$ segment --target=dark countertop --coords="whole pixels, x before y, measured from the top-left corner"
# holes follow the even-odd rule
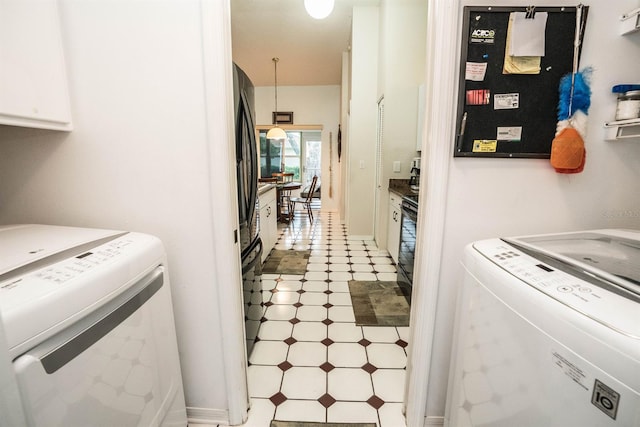
[[[389,185],[388,187],[389,191],[393,192],[397,194],[402,197],[409,195],[413,195],[418,194],[418,191],[412,190],[409,183],[409,179],[389,179]]]

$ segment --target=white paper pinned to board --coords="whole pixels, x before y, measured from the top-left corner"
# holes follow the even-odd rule
[[[541,57],[545,55],[545,40],[546,24],[548,16],[548,12],[536,12],[534,18],[526,19],[526,12],[512,12],[513,22],[511,30],[511,43],[509,55],[513,56],[537,56]]]

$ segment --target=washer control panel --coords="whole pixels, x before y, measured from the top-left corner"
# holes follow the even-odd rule
[[[637,321],[637,315],[640,305],[636,301],[608,290],[554,267],[531,256],[499,239],[492,239],[473,243],[473,247],[485,257],[513,276],[564,304],[622,333],[640,338],[640,325]]]

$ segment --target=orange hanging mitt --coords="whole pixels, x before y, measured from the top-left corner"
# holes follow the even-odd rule
[[[566,174],[583,172],[586,159],[586,151],[584,142],[578,131],[571,127],[567,127],[560,132],[554,139],[552,143],[550,163],[558,173],[566,173]]]

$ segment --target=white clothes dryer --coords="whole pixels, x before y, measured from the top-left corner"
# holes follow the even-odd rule
[[[446,425],[454,427],[478,426],[495,427],[640,427],[640,231],[598,230],[593,231],[478,241],[466,247],[462,264],[466,274],[459,296],[447,400]]]
[[[9,354],[16,376],[24,413],[30,426],[187,426],[187,421],[164,248],[156,237],[139,233],[43,225],[0,226],[0,308]]]

